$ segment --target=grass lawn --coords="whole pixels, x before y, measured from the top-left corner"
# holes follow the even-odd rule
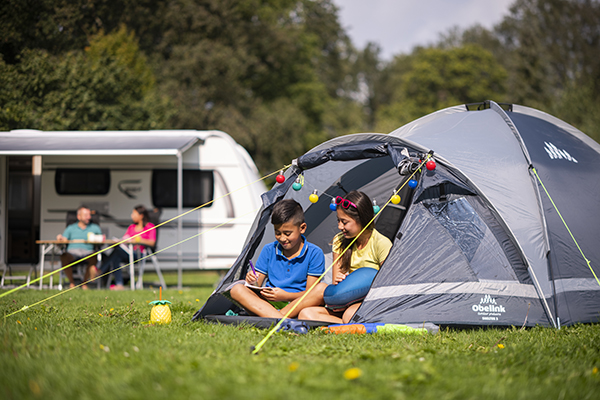
[[[249,350],[266,335],[267,331],[248,327],[221,326],[199,322],[189,323],[191,317],[211,293],[218,276],[213,273],[184,273],[184,290],[170,289],[162,296],[172,302],[173,323],[165,326],[149,325],[150,307],[147,303],[158,298],[157,289],[117,292],[102,290],[70,291],[0,321],[0,399],[39,399],[188,399],[371,399],[600,399],[600,325],[581,325],[557,330],[548,328],[496,330],[442,330],[438,335],[418,336],[380,335],[329,335],[316,330],[304,335],[277,332],[255,357]],[[3,316],[60,292],[25,289],[0,298],[0,309]],[[176,276],[170,276],[167,283],[175,284]],[[153,282],[149,273],[146,282]]]

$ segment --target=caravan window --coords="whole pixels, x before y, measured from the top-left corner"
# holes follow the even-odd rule
[[[199,170],[183,170],[183,207],[196,207],[213,200],[214,190],[214,178],[213,171]],[[177,170],[155,169],[152,174],[152,202],[155,207],[177,207]],[[208,207],[212,206],[212,203],[206,206]]]
[[[55,176],[55,186],[56,192],[60,195],[104,195],[108,193],[110,188],[110,169],[57,169]]]

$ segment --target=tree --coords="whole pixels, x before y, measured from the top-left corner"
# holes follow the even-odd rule
[[[326,139],[344,132],[337,131],[344,124],[331,124],[327,114],[348,99],[344,96],[350,89],[347,76],[351,73],[347,59],[351,50],[349,41],[337,20],[336,10],[329,0],[311,1],[247,1],[171,0],[164,15],[160,35],[154,41],[158,43],[152,57],[162,91],[169,94],[178,110],[171,122],[177,128],[210,129],[224,129],[248,149],[262,171],[281,167],[261,143],[258,134],[268,138],[280,134],[272,130],[277,126],[289,132],[286,121],[302,120],[302,130],[295,129],[294,134],[298,136],[288,143],[302,143],[298,155]],[[276,110],[290,115],[265,118],[265,110]]]
[[[11,81],[0,90],[1,105],[0,122],[6,127],[42,127],[46,129],[107,128],[158,127],[225,130],[250,151],[261,170],[271,170],[280,167],[280,154],[290,155],[289,151],[275,151],[262,144],[284,132],[295,136],[285,141],[296,156],[330,137],[355,131],[364,126],[359,104],[354,101],[358,81],[353,70],[354,48],[338,21],[337,9],[330,0],[44,0],[38,2],[8,0],[0,5],[0,52],[4,61],[0,66],[0,74]],[[136,45],[101,43],[93,38],[108,38],[118,33],[123,25]],[[134,59],[142,60],[147,69],[141,75]]]
[[[17,65],[0,64],[0,74],[8,78],[0,94],[0,103],[4,105],[0,117],[0,129],[81,130],[126,129],[157,129],[164,128],[170,115],[168,99],[161,96],[156,89],[153,74],[132,35],[124,27],[110,35],[99,34],[91,38],[90,45],[85,51],[73,51],[56,57],[43,50],[26,50],[19,56]]]
[[[600,129],[597,123],[600,119],[600,23],[600,2],[596,0],[518,0],[511,8],[511,12],[495,30],[507,50],[511,52],[510,63],[507,70],[510,72],[508,86],[516,102],[545,110],[580,127],[597,140],[600,139]]]
[[[504,84],[507,74],[503,67],[496,61],[491,53],[476,45],[467,45],[448,49],[432,48],[417,48],[411,56],[397,57],[389,68],[391,72],[390,82],[394,82],[395,90],[389,104],[382,107],[377,116],[377,126],[379,131],[389,131],[428,113],[456,104],[478,102],[488,99],[504,100]]]

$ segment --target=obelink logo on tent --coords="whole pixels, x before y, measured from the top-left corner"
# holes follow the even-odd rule
[[[497,318],[503,314],[506,310],[504,306],[498,305],[496,299],[491,297],[488,293],[485,296],[481,298],[480,303],[472,306],[472,310],[477,313],[477,315],[481,316],[482,320],[486,320],[495,321],[499,319]]]
[[[564,159],[575,163],[579,162],[573,157],[565,150],[563,149],[559,149],[553,144],[548,142],[544,142],[545,144],[544,150],[546,151],[551,159]]]

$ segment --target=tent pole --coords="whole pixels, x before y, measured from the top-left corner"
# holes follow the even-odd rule
[[[183,212],[183,199],[182,201],[183,193],[183,180],[182,176],[183,172],[182,159],[182,152],[178,150],[177,155],[177,212],[180,216]],[[180,243],[177,247],[177,262],[178,284],[178,289],[181,290],[182,288],[182,244],[181,246],[182,236],[182,218],[178,218],[177,237],[178,243]]]
[[[557,301],[556,286],[553,270],[551,258],[551,252],[550,249],[547,253],[548,265],[549,269],[549,273],[552,284],[553,297],[553,301],[554,309],[557,321],[557,328],[560,329],[560,319],[558,315]]]

